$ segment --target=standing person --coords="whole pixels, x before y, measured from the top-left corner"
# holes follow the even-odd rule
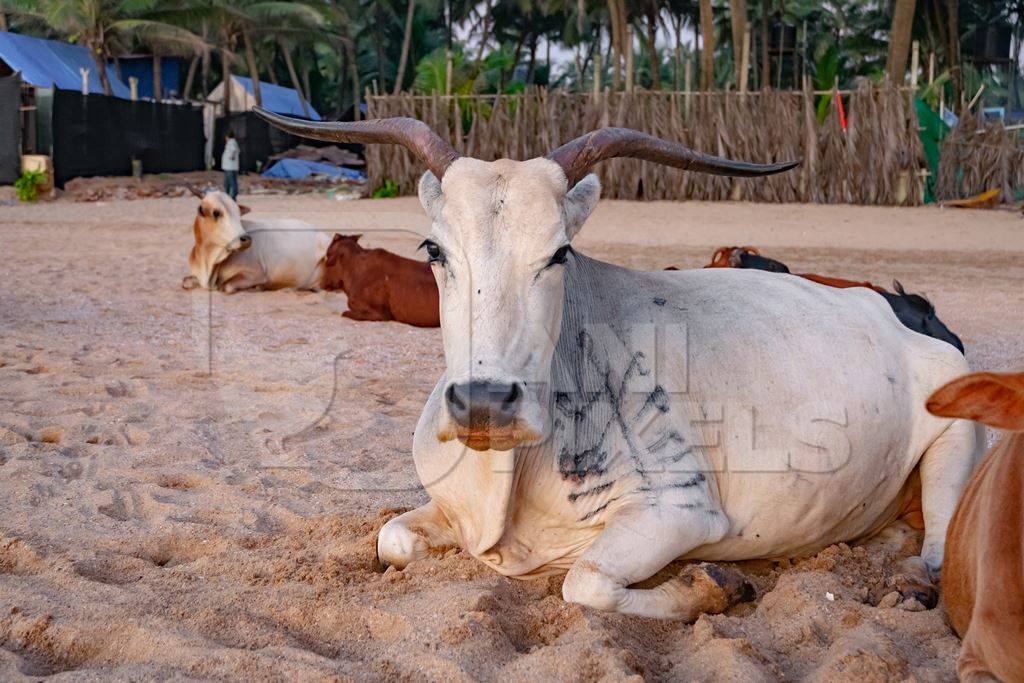
[[[232,133],[229,131],[225,135],[226,141],[221,160],[221,166],[224,173],[224,187],[225,191],[233,200],[237,199],[238,189],[238,173],[240,166],[240,149],[237,141]]]

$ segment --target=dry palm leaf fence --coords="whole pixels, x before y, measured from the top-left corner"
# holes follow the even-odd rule
[[[816,120],[816,94],[809,91],[705,92],[648,92],[583,94],[535,89],[513,96],[372,96],[368,98],[369,117],[409,116],[423,120],[451,142],[462,153],[486,160],[501,158],[522,159],[544,156],[563,142],[601,126],[621,126],[641,130],[713,154],[757,162],[802,159],[804,163],[795,171],[767,178],[737,180],[682,171],[635,160],[619,159],[601,164],[598,170],[606,197],[625,199],[716,200],[739,199],[755,201],[915,205],[921,203],[920,148],[916,118],[906,91],[866,84],[842,96],[848,124],[843,132],[835,96],[822,125]],[[370,187],[379,187],[389,178],[403,194],[413,194],[424,167],[401,147],[376,145],[366,148]]]
[[[946,137],[942,144],[936,192],[940,199],[954,199],[970,197],[995,188],[1002,189],[1001,200],[1007,202],[1014,201],[1014,189],[1024,187],[1024,144],[1016,131],[1005,129],[1000,122],[985,123],[977,116],[969,113],[961,117],[958,124]]]

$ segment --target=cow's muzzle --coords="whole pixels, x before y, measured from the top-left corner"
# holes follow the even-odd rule
[[[455,437],[474,450],[507,450],[528,441],[535,440],[537,436],[532,429],[525,428],[517,419],[524,397],[524,388],[519,382],[505,383],[475,380],[469,382],[449,384],[443,395],[451,423],[438,437],[445,441]]]

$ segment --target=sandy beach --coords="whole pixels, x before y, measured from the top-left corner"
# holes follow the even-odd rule
[[[692,680],[953,681],[959,644],[939,609],[917,612],[873,606],[895,561],[916,552],[917,534],[900,527],[862,547],[833,546],[810,558],[740,563],[757,589],[757,600],[689,625],[605,614],[562,602],[561,578],[527,581],[504,579],[458,550],[446,550],[401,572],[374,567],[375,532],[392,515],[426,501],[411,462],[411,436],[422,406],[443,367],[440,331],[344,319],[345,295],[321,292],[244,292],[233,296],[182,290],[196,201],[182,198],[0,207],[0,681],[190,679],[237,680]],[[889,285],[893,279],[932,298],[942,319],[963,339],[973,369],[1024,369],[1024,220],[1014,212],[729,203],[603,202],[575,242],[579,251],[635,268],[700,267],[719,245],[755,245],[799,272],[814,272]],[[416,199],[341,201],[309,196],[243,196],[254,217],[297,217],[331,232],[364,233],[364,242],[411,256],[429,225]]]

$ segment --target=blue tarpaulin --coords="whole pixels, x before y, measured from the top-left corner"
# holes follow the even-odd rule
[[[262,106],[270,111],[275,113],[296,116],[318,121],[322,119],[310,104],[308,105],[310,114],[307,118],[300,97],[296,90],[261,81],[260,88]],[[251,78],[236,75],[232,77],[247,90],[249,94],[253,94],[253,87]]]
[[[0,58],[15,71],[20,72],[22,81],[38,87],[81,91],[82,79],[79,68],[89,69],[88,84],[90,93],[103,94],[103,90],[94,60],[86,47],[48,40],[2,31],[0,35]],[[129,89],[118,77],[115,70],[108,65],[106,71],[114,95],[126,99],[130,97]]]
[[[315,174],[327,176],[334,179],[344,179],[360,181],[366,181],[366,175],[362,172],[325,163],[298,159],[281,159],[261,174],[265,177],[287,179],[303,179]]]
[[[134,77],[138,79],[138,97],[143,99],[152,98],[154,94],[153,63],[153,56],[129,56],[118,59],[119,72],[124,83],[130,83],[129,78]],[[181,59],[177,57],[162,57],[161,62],[161,99],[167,99],[180,96],[182,87],[181,74]]]

